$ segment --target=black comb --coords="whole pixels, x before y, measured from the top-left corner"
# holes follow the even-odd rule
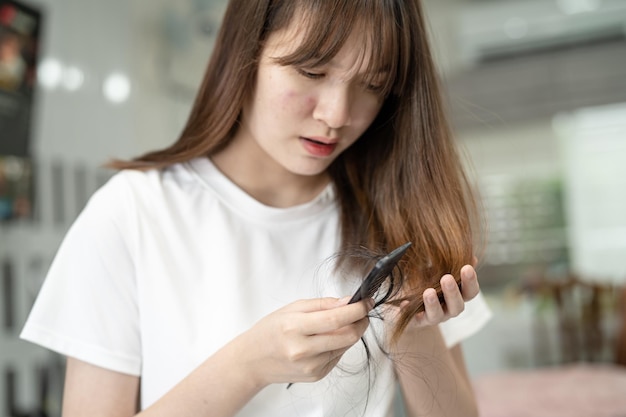
[[[408,242],[403,245],[395,249],[377,261],[373,268],[368,274],[357,291],[353,295],[348,304],[354,303],[367,298],[372,298],[385,280],[391,273],[400,259],[411,245],[411,242]]]

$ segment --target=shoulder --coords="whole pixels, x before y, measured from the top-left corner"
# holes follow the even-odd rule
[[[157,169],[139,170],[127,169],[116,172],[98,192],[114,194],[119,193],[130,193],[155,192],[164,187],[183,183],[188,175],[188,170],[185,164],[183,163]]]
[[[196,180],[185,162],[160,169],[138,170],[123,170],[115,173],[101,188],[96,191],[92,197],[93,202],[108,205],[109,209],[114,207],[123,208],[137,208],[137,205],[151,205],[169,197],[177,190],[183,190],[193,184]]]

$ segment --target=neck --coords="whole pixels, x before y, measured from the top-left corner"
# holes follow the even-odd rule
[[[239,187],[262,204],[273,207],[286,208],[306,203],[312,200],[323,191],[330,181],[330,177],[325,173],[314,176],[306,176],[293,174],[273,161],[266,158],[249,157],[244,149],[237,149],[236,143],[232,143],[224,149],[212,155],[211,159],[218,169]]]

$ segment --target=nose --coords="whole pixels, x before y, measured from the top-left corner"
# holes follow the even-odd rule
[[[314,119],[322,122],[332,129],[338,129],[351,123],[351,96],[349,87],[345,85],[331,85],[320,92],[313,114]]]

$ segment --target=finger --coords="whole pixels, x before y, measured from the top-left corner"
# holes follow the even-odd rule
[[[369,299],[350,304],[341,306],[328,310],[311,312],[303,318],[302,328],[305,334],[310,335],[320,334],[332,332],[354,323],[366,317],[373,306],[373,299]]]
[[[424,291],[423,296],[424,303],[425,307],[424,316],[426,322],[432,324],[437,323],[442,321],[444,317],[444,312],[439,300],[437,293],[433,288],[429,288]]]
[[[477,296],[480,290],[478,279],[474,267],[469,265],[465,265],[461,270],[462,294],[464,300],[468,301]]]
[[[320,353],[332,351],[344,350],[349,348],[359,341],[367,329],[370,320],[366,317],[357,322],[343,328],[330,333],[316,335],[309,337],[309,343],[311,343],[311,351]]]
[[[300,300],[290,304],[283,309],[286,311],[296,311],[306,313],[327,310],[333,309],[341,306],[345,305],[349,298],[350,297],[338,298],[327,297],[323,298],[308,299]]]
[[[452,275],[446,274],[441,278],[440,283],[444,296],[447,312],[450,317],[454,317],[460,314],[464,309],[464,305],[465,303],[462,295],[457,283]]]

